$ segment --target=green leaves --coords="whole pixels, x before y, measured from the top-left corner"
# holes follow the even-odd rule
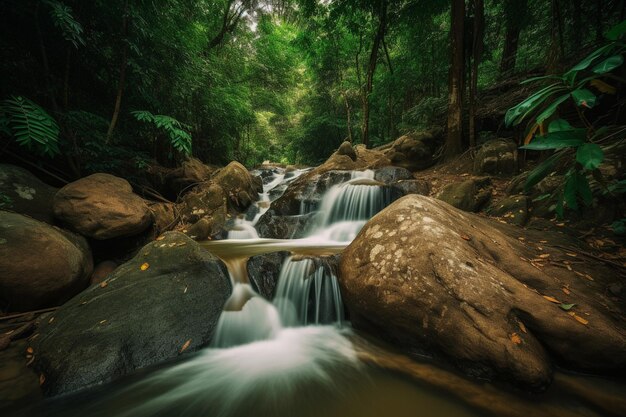
[[[598,168],[602,162],[604,158],[604,154],[602,150],[599,145],[591,143],[585,143],[577,149],[576,157],[576,161],[582,165],[585,169],[589,170],[593,170]]]
[[[532,170],[529,174],[527,178],[524,186],[525,192],[529,192],[532,187],[538,183],[554,170],[556,163],[560,160],[563,155],[561,152],[557,152],[549,157]]]
[[[583,174],[576,170],[574,170],[568,173],[564,189],[563,198],[569,208],[574,210],[578,209],[578,198],[579,196],[586,205],[590,205],[592,201],[592,194],[587,177]]]
[[[613,26],[609,31],[608,31],[606,35],[605,35],[607,39],[614,41],[618,40],[625,32],[626,34],[626,20],[625,20]]]
[[[54,26],[61,30],[62,33],[65,40],[73,44],[76,49],[79,45],[83,46],[85,45],[85,41],[83,37],[83,28],[81,24],[75,20],[72,14],[72,9],[68,6],[56,0],[47,0],[43,2],[50,7],[50,14]]]
[[[536,122],[539,124],[550,117],[555,112],[559,105],[569,98],[570,94],[568,93],[564,94],[558,98],[553,102],[537,117]]]
[[[538,91],[519,104],[509,109],[505,115],[505,122],[506,126],[514,126],[518,124],[522,121],[551,95],[557,92],[566,90],[559,83],[555,83]]]
[[[609,72],[618,67],[622,65],[624,61],[622,55],[613,55],[597,65],[591,71],[597,74],[603,74]]]
[[[570,93],[575,102],[577,106],[582,107],[593,108],[596,103],[596,96],[590,91],[587,89],[582,88],[574,90]]]
[[[170,144],[178,151],[186,155],[191,155],[192,151],[192,138],[190,133],[188,132],[189,126],[180,122],[171,116],[163,115],[154,115],[148,111],[134,111],[130,113],[139,121],[151,124],[160,130],[164,131],[167,135],[170,141]]]
[[[0,125],[3,126],[3,130],[13,135],[18,144],[36,152],[42,155],[54,156],[60,153],[58,145],[59,141],[59,128],[56,122],[48,113],[35,103],[21,96],[5,99],[0,105]]]
[[[533,141],[527,145],[520,147],[521,149],[534,150],[549,150],[560,149],[570,147],[576,147],[581,145],[585,142],[586,134],[585,129],[571,129],[573,130],[555,131],[544,136],[539,136]]]

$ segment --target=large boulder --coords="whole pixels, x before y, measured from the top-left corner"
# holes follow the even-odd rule
[[[52,315],[43,320],[33,344],[35,358],[34,369],[42,375],[44,393],[49,396],[60,395],[110,381],[138,369],[176,357],[183,353],[194,351],[208,344],[211,339],[223,306],[231,291],[231,285],[225,265],[182,233],[168,231],[162,238],[145,246],[135,258],[119,267],[101,283],[93,286],[68,302]]]
[[[475,179],[470,179],[460,182],[448,184],[437,194],[437,198],[459,209],[470,212],[477,212],[490,200],[492,192],[489,178],[479,178]]]
[[[69,184],[60,189],[54,198],[53,207],[55,216],[73,230],[85,236],[100,240],[137,235],[147,229],[153,221],[151,212],[143,199],[133,193],[131,185],[125,180],[109,174],[97,173]]]
[[[258,200],[258,194],[263,192],[262,181],[260,178],[252,176],[244,166],[238,162],[234,161],[221,169],[213,176],[212,181],[222,187],[234,207],[239,211],[243,211],[254,201]]]
[[[437,128],[426,131],[412,133],[401,137],[397,139],[389,146],[385,149],[385,154],[390,160],[391,164],[397,166],[405,168],[411,171],[421,170],[431,166],[436,162],[435,155],[437,148],[441,145],[443,137],[443,131]]]
[[[357,155],[352,145],[349,141],[344,141],[340,146],[336,152],[337,155],[344,155],[349,157],[352,161],[356,161],[357,157]]]
[[[151,185],[161,193],[171,199],[176,200],[179,195],[190,188],[205,181],[209,180],[216,170],[216,168],[205,164],[197,158],[189,158],[182,163],[180,167],[172,168],[164,167],[160,165],[152,165],[148,166],[144,173]]]
[[[506,139],[494,139],[486,142],[480,147],[474,159],[474,172],[478,174],[503,175],[512,175],[517,172],[518,158],[517,146],[514,141]]]
[[[249,279],[252,285],[260,295],[271,301],[274,297],[283,262],[289,256],[289,252],[273,252],[270,253],[254,256],[249,259],[247,263],[247,270]]]
[[[68,232],[64,232],[47,224],[22,215],[0,210],[0,308],[9,311],[27,311],[62,304],[87,286],[93,266],[90,251],[85,239]]]
[[[501,378],[530,389],[542,389],[550,382],[552,369],[551,355],[562,365],[584,371],[620,374],[626,369],[626,334],[618,303],[604,295],[611,276],[605,269],[597,271],[595,281],[584,279],[572,271],[547,263],[546,259],[572,259],[557,249],[549,248],[547,240],[535,247],[518,240],[522,230],[460,211],[441,201],[420,195],[409,195],[397,201],[372,219],[343,253],[340,271],[342,293],[355,327],[369,329],[412,352],[433,354],[447,359],[474,375]],[[552,239],[543,232],[535,236],[527,235],[526,240]]]
[[[27,215],[41,221],[52,224],[54,221],[54,216],[52,208],[52,202],[57,189],[44,183],[34,176],[28,171],[22,168],[16,166],[5,164],[0,164],[0,209],[12,211],[21,214]]]

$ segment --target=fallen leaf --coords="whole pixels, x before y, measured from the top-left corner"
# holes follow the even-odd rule
[[[181,242],[176,245],[180,247],[181,246],[187,245],[186,244],[186,242]]]
[[[166,237],[162,235],[160,236],[159,236],[155,239],[158,241],[160,241],[164,239]]]
[[[48,322],[49,324],[53,322],[55,318],[53,317],[51,317]]]
[[[147,270],[148,269],[150,265],[148,263],[144,263],[140,266],[140,270],[143,271]]]
[[[549,242],[546,240],[539,240],[541,241],[539,242],[544,244]]]
[[[463,234],[462,236],[461,234],[461,238],[467,241],[468,241],[472,239],[467,235]]]
[[[100,287],[103,288],[107,287],[108,283],[109,282],[104,281],[100,283]]]
[[[564,227],[565,225],[565,223],[557,223],[556,226],[560,227]]]
[[[523,322],[519,321],[518,320],[518,325],[520,329],[523,333],[527,333],[527,330]]]
[[[550,257],[550,254],[549,253],[545,253],[538,256],[543,259]]]
[[[566,252],[566,256],[567,255],[571,257],[577,257],[577,254],[569,252]]]
[[[527,240],[523,237],[518,237],[518,240],[523,241]]]
[[[562,309],[566,311],[567,311],[574,307],[577,304],[568,304],[562,303],[558,306]]]
[[[565,294],[569,295],[570,294],[570,290],[566,287],[563,287],[562,290]]]
[[[106,318],[105,320],[101,320],[99,323],[99,324],[103,324],[107,322]]]
[[[555,298],[550,296],[543,295],[543,299],[544,298],[549,301],[553,303],[560,304],[562,303]]]
[[[569,315],[570,315],[576,320],[582,324],[585,325],[587,325],[589,322],[585,319],[577,315],[573,312],[570,312]]]
[[[188,289],[188,288],[186,285],[183,293],[187,293]]]
[[[39,382],[40,386],[44,384],[45,380],[46,379],[44,374],[42,374],[44,373],[40,374],[39,378]]]
[[[31,365],[34,361],[35,357],[35,355],[32,355],[30,359],[26,364],[27,367]]]
[[[33,354],[34,351],[32,347],[28,347],[26,350],[27,353],[29,354]]]
[[[190,339],[186,341],[183,345],[179,352],[180,353],[181,353],[186,350],[189,346],[191,342],[191,339]]]
[[[511,341],[516,344],[518,345],[521,344],[522,340],[518,334],[514,332],[510,336]]]

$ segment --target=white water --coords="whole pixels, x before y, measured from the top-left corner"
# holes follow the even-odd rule
[[[383,206],[381,188],[374,185],[342,184],[331,188],[322,200],[323,221],[312,236],[293,240],[259,239],[254,226],[259,217],[269,208],[269,194],[272,188],[285,183],[284,174],[279,174],[264,186],[257,215],[250,222],[239,218],[226,241],[201,242],[204,247],[224,260],[229,269],[233,285],[232,295],[224,307],[213,336],[211,346],[190,357],[185,362],[157,371],[116,393],[113,402],[109,399],[105,408],[90,411],[91,415],[146,416],[285,416],[308,415],[343,395],[359,382],[367,381],[367,375],[359,362],[351,343],[345,336],[350,327],[344,327],[344,310],[335,269],[326,256],[340,252],[354,238],[367,219]],[[248,283],[246,264],[248,257],[287,249],[293,254],[284,261],[280,274],[275,299],[271,302],[258,295]],[[373,178],[373,172],[353,173],[353,181]],[[303,172],[298,172],[286,181],[292,180]]]

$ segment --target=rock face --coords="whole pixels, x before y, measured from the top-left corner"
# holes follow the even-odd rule
[[[21,215],[0,210],[0,308],[9,311],[27,311],[62,304],[87,286],[93,266],[89,247],[83,238],[60,230],[47,224]]]
[[[153,187],[172,200],[176,200],[180,193],[187,189],[210,179],[211,175],[216,171],[216,168],[205,165],[203,162],[196,158],[190,158],[182,163],[180,167],[174,168],[168,168],[158,165],[152,165],[148,167],[145,173]]]
[[[52,208],[52,201],[57,191],[57,189],[44,183],[34,176],[28,171],[22,168],[16,166],[5,164],[0,164],[0,209],[12,211],[21,214],[27,215],[41,221],[52,224],[54,221],[54,216]]]
[[[262,181],[257,177],[251,176],[247,169],[238,162],[234,161],[225,167],[219,170],[211,180],[219,185],[227,194],[233,206],[240,211],[244,211],[252,202],[258,199],[258,193],[263,192]]]
[[[623,323],[613,317],[621,307],[603,295],[606,283],[585,280],[565,269],[544,264],[544,269],[532,265],[528,259],[537,257],[536,249],[517,241],[520,230],[460,211],[441,201],[413,194],[397,201],[372,219],[343,253],[340,271],[342,293],[355,327],[369,328],[413,352],[425,352],[446,358],[472,374],[499,377],[529,389],[541,389],[550,382],[552,365],[548,352],[563,365],[577,369],[595,372],[621,373],[626,367],[626,334]],[[566,312],[555,302],[556,298],[562,302],[577,304]],[[559,253],[553,250],[548,256],[557,257]],[[568,287],[569,295],[561,290]]]
[[[486,142],[481,146],[476,155],[474,161],[474,172],[478,174],[503,175],[514,175],[517,171],[518,159],[517,146],[514,141],[506,139],[494,139]]]
[[[195,351],[210,341],[223,306],[232,289],[225,265],[183,234],[169,231],[162,239],[148,244],[130,261],[120,266],[103,283],[91,287],[64,305],[49,318],[44,319],[39,331],[39,336],[32,342],[35,353],[35,369],[46,376],[42,387],[46,395],[51,396],[68,393],[106,382],[140,368],[173,358],[184,352]]]
[[[421,170],[431,166],[436,162],[433,156],[437,147],[441,145],[444,132],[440,129],[432,129],[432,130],[414,133],[397,138],[385,151],[385,155],[390,159],[391,164],[397,166],[405,168],[411,171]]]
[[[148,228],[152,222],[152,215],[143,199],[133,193],[130,184],[125,180],[108,174],[98,173],[89,176],[69,184],[60,189],[54,198],[53,207],[55,216],[73,230],[85,236],[100,240],[137,235]]]
[[[470,179],[462,182],[450,184],[446,186],[437,194],[436,198],[464,211],[475,212],[479,211],[489,200],[491,196],[490,180],[487,177],[482,179]]]
[[[357,157],[357,155],[352,145],[349,141],[344,141],[340,146],[335,154],[340,155],[344,155],[349,157],[352,161],[356,161]]]
[[[259,294],[269,300],[273,299],[278,281],[282,265],[285,259],[290,254],[287,252],[276,252],[255,256],[250,258],[247,263],[248,278]]]

